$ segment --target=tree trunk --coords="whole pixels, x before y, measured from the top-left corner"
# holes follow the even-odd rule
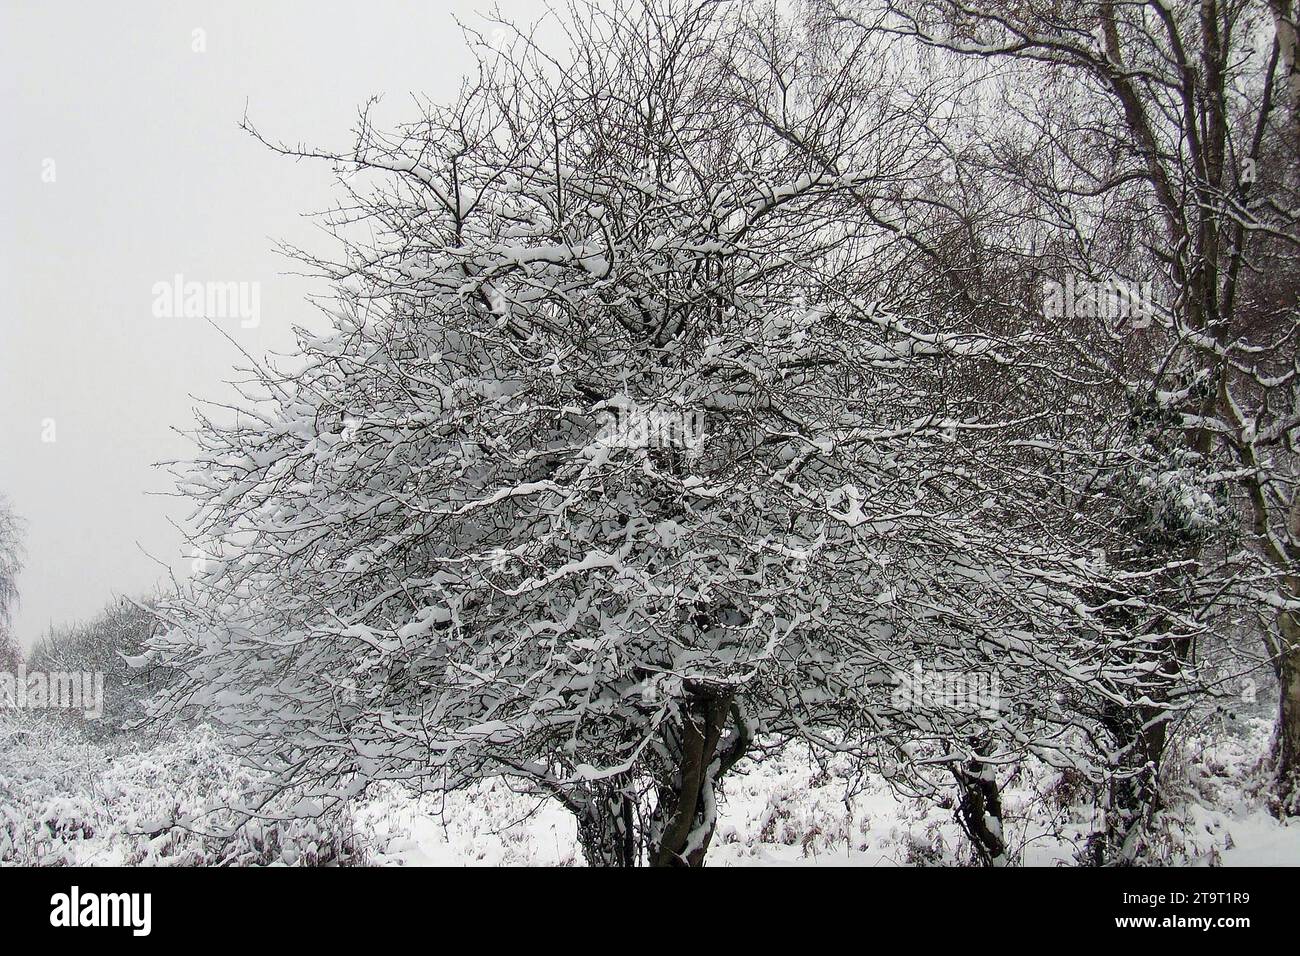
[[[993,766],[974,758],[961,764],[954,764],[951,769],[959,788],[958,821],[969,839],[982,866],[1005,866],[1008,862],[999,789]]]
[[[594,788],[578,819],[578,839],[587,865],[594,867],[633,867],[637,865],[639,843],[636,830],[635,798],[626,787],[627,781],[616,781]]]
[[[1273,17],[1279,57],[1279,74],[1283,102],[1289,111],[1291,120],[1291,134],[1289,141],[1293,149],[1300,151],[1300,32],[1296,9],[1293,0],[1268,0]]]
[[[750,742],[750,732],[739,706],[731,696],[696,698],[684,707],[686,716],[678,746],[678,768],[671,778],[659,785],[659,804],[655,811],[654,842],[650,857],[653,866],[702,866],[716,827],[716,788],[723,775],[742,757]],[[730,737],[724,743],[723,736],[730,720],[735,720]]]
[[[1280,616],[1280,631],[1283,643],[1278,649],[1279,711],[1275,747],[1277,781],[1276,785],[1277,809],[1283,816],[1300,816],[1300,621],[1295,612],[1283,612]]]
[[[1097,866],[1128,866],[1135,861],[1140,837],[1147,822],[1160,807],[1158,784],[1158,773],[1167,738],[1168,714],[1163,708],[1141,707],[1116,713],[1109,722],[1112,737],[1123,749],[1113,768],[1105,799],[1105,815],[1101,832],[1091,840],[1092,863]]]

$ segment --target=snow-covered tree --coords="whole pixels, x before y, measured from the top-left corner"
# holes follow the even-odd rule
[[[104,709],[94,720],[87,720],[75,710],[62,715],[91,738],[102,738],[127,731],[146,736],[156,727],[144,729],[133,726],[147,714],[146,702],[171,678],[168,669],[161,665],[133,667],[131,661],[145,652],[147,643],[159,625],[153,611],[156,599],[141,600],[117,599],[92,618],[83,622],[51,628],[33,647],[29,656],[30,668],[44,672],[87,673],[103,675]]]
[[[1297,454],[1296,248],[1300,238],[1295,212],[1300,92],[1294,81],[1296,32],[1290,5],[1270,3],[1109,3],[1072,7],[937,0],[826,3],[814,4],[830,21],[913,41],[933,55],[950,54],[990,77],[998,123],[984,124],[985,149],[968,151],[961,165],[1004,199],[991,207],[994,216],[1022,215],[1021,235],[1005,248],[1022,259],[1037,288],[1070,275],[1089,285],[1148,283],[1137,296],[1151,308],[1119,326],[1099,310],[1096,296],[1069,293],[1076,324],[1069,332],[1082,380],[1102,383],[1094,396],[1074,395],[1094,418],[1094,436],[1073,442],[1081,514],[1119,533],[1109,545],[1143,612],[1118,626],[1149,629],[1149,650],[1138,658],[1167,678],[1142,709],[1108,718],[1120,758],[1148,781],[1122,801],[1149,802],[1174,698],[1196,691],[1195,648],[1212,623],[1216,639],[1233,641],[1249,614],[1263,617],[1264,652],[1281,685],[1277,792],[1280,806],[1290,805],[1300,747],[1300,683],[1296,679]],[[1156,581],[1164,596],[1154,614],[1143,604]],[[1115,850],[1128,841],[1127,825],[1119,825]],[[1188,620],[1170,629],[1171,614]]]
[[[563,802],[575,815],[591,863],[700,864],[714,832],[718,786],[759,735],[799,736],[823,748],[852,751],[911,784],[931,787],[931,769],[957,773],[987,858],[1002,857],[989,770],[1027,752],[1096,774],[1094,727],[1062,705],[1068,695],[1125,704],[1135,681],[1127,663],[1096,651],[1115,634],[1085,599],[1106,574],[1052,542],[1051,512],[1021,465],[1038,420],[1033,395],[1029,340],[948,298],[905,225],[944,174],[937,128],[950,120],[942,88],[927,97],[900,91],[898,63],[861,41],[810,43],[777,14],[668,2],[576,10],[567,22],[569,53],[553,56],[521,34],[509,49],[481,47],[480,74],[457,99],[388,136],[362,117],[355,149],[341,153],[275,146],[288,155],[334,162],[348,198],[324,218],[345,249],[339,262],[303,255],[337,284],[326,335],[303,334],[291,369],[254,368],[241,410],[203,418],[182,487],[197,500],[195,543],[204,556],[188,589],[159,610],[173,625],[153,646],[189,673],[165,702],[203,707],[309,813],[347,799],[379,779],[438,790],[497,775]],[[978,707],[935,699],[934,687],[976,674],[991,681]]]
[[[9,631],[13,610],[18,600],[17,577],[22,567],[22,528],[18,519],[12,512],[4,499],[0,497],[0,670],[11,669],[6,663],[15,664],[22,658]]]

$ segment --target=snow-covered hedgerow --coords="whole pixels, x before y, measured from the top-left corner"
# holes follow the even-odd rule
[[[513,791],[500,779],[458,793],[417,795],[385,783],[353,802],[346,814],[287,822],[251,821],[227,840],[206,834],[236,819],[229,809],[253,789],[255,773],[235,767],[214,731],[200,726],[152,749],[76,741],[64,727],[6,716],[0,730],[0,865],[331,865],[355,863],[391,865],[582,865],[573,816],[553,802]],[[902,797],[879,778],[859,779],[848,761],[818,760],[804,746],[793,746],[740,763],[720,794],[718,840],[709,865],[836,865],[903,866],[969,865],[977,859],[955,816],[953,800]],[[1251,720],[1233,729],[1220,727],[1182,741],[1166,765],[1161,784],[1165,806],[1151,822],[1137,862],[1170,865],[1272,865],[1300,863],[1300,827],[1281,824],[1267,812],[1266,775],[1260,762],[1269,744],[1269,721]],[[1098,823],[1100,791],[1032,760],[1002,779],[1006,832],[1011,862],[1031,866],[1076,866],[1085,858],[1088,835]]]
[[[222,834],[243,819],[232,808],[242,805],[253,784],[255,774],[231,760],[216,734],[202,725],[152,749],[122,743],[104,744],[85,740],[53,722],[0,714],[0,864],[39,865],[247,865],[274,863],[316,865],[356,862],[363,859],[346,815],[288,821],[250,820],[228,837]]]

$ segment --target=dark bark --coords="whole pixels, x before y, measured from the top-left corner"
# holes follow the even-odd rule
[[[1160,806],[1158,783],[1159,768],[1167,740],[1167,710],[1155,707],[1138,707],[1114,712],[1105,720],[1113,738],[1123,749],[1114,767],[1105,797],[1105,814],[1102,830],[1093,836],[1090,845],[1091,863],[1097,866],[1124,866],[1133,864],[1144,827]]]
[[[750,742],[750,735],[739,705],[729,696],[695,698],[684,707],[686,716],[677,746],[671,748],[678,756],[678,770],[659,785],[654,830],[657,838],[651,852],[651,864],[655,866],[702,866],[716,826],[716,788],[722,777],[744,754]],[[730,735],[723,741],[730,721],[732,725]]]
[[[1279,649],[1277,673],[1279,684],[1279,714],[1275,747],[1277,780],[1275,789],[1278,812],[1285,816],[1300,816],[1300,623],[1293,612],[1284,612],[1280,617],[1282,645]]]
[[[593,788],[589,798],[578,815],[578,838],[586,863],[593,867],[635,867],[639,860],[639,844],[636,827],[636,798],[628,789],[628,782],[616,779],[612,783]]]
[[[665,736],[666,749],[676,764],[656,785],[658,803],[649,815],[641,814],[634,781],[624,776],[591,786],[582,801],[567,801],[578,822],[578,837],[584,858],[589,866],[634,867],[641,863],[643,846],[650,866],[702,866],[716,827],[716,789],[723,776],[746,753],[752,736],[738,703],[731,697],[696,696],[683,704],[685,719],[680,727]]]
[[[1005,840],[1003,814],[998,784],[992,767],[976,758],[952,766],[951,770],[957,782],[959,794],[957,818],[972,845],[981,864],[987,866],[1005,865],[1007,861],[1007,848]]]

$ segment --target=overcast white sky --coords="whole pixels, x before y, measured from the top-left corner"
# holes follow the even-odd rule
[[[28,2],[0,0],[0,118],[3,122],[0,204],[0,492],[27,523],[27,558],[14,632],[29,646],[48,626],[89,617],[116,596],[148,593],[165,575],[151,554],[187,572],[180,535],[170,526],[189,512],[182,500],[156,494],[170,490],[170,478],[151,463],[188,454],[188,442],[175,431],[189,427],[196,398],[222,398],[238,352],[202,319],[154,318],[152,286],[179,273],[189,280],[261,283],[261,324],[244,329],[237,318],[220,323],[239,345],[254,354],[291,347],[291,325],[318,321],[303,297],[310,289],[272,249],[277,238],[326,249],[301,215],[327,206],[332,194],[327,168],[276,157],[236,127],[245,110],[269,138],[344,148],[357,107],[372,93],[385,94],[384,117],[409,118],[409,91],[450,97],[470,63],[452,14],[470,21],[485,0],[326,2]],[[538,3],[502,0],[500,9],[510,17],[536,19]],[[195,30],[204,30],[205,52],[194,52]],[[54,182],[42,179],[53,160]]]

